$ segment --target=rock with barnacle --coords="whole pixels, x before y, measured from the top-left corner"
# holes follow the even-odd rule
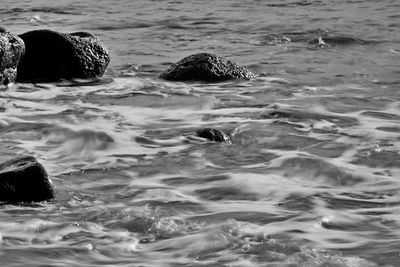
[[[51,182],[48,177],[47,173],[43,166],[33,157],[29,156],[24,156],[13,159],[0,164],[0,202],[10,203],[12,204],[24,202],[35,202],[49,200],[54,198],[54,190]]]
[[[170,66],[170,68],[163,72],[159,77],[162,79],[173,81],[194,81],[213,82],[217,82],[240,78],[249,79],[256,76],[246,69],[227,59],[213,54],[205,53],[200,53],[189,56]]]
[[[108,51],[102,42],[92,34],[84,32],[79,32],[67,34],[48,30],[33,30],[18,36],[25,42],[26,52],[18,67],[17,82],[52,82],[64,79],[75,79],[73,78],[84,79],[101,77],[106,69],[110,60]]]
[[[24,53],[25,49],[24,42],[17,36],[11,33],[5,29],[0,27],[0,85],[6,85],[10,83],[15,81],[17,74],[17,67],[20,60]]]
[[[227,143],[227,144],[231,144],[232,142],[229,136],[222,131],[217,129],[211,128],[202,128],[196,131],[198,136],[209,140],[211,141]]]

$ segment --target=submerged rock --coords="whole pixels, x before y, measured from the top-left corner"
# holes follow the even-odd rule
[[[324,37],[317,37],[307,42],[310,44],[319,47],[323,48],[328,47],[332,47],[338,45],[342,45],[363,44],[367,44],[367,41],[361,40],[361,39],[348,36],[328,36]]]
[[[308,31],[300,32],[286,32],[279,34],[275,33],[269,34],[263,37],[263,43],[269,45],[284,44],[304,42],[317,47],[323,48],[332,47],[338,45],[347,45],[360,44],[362,45],[370,43],[370,41],[366,41],[352,36],[341,34],[334,34],[322,29],[317,29]]]
[[[43,166],[33,157],[29,156],[25,156],[10,160],[0,164],[0,202],[12,203],[27,202],[34,202],[48,200],[54,198],[54,189]]]
[[[34,30],[20,35],[20,38],[25,42],[26,52],[18,67],[17,82],[48,82],[57,81],[63,79],[81,78],[83,79],[101,77],[106,69],[110,60],[110,58],[107,50],[100,40],[90,33],[80,32],[66,34],[48,30]]]
[[[173,65],[159,76],[160,78],[173,81],[193,81],[216,82],[240,78],[249,79],[256,76],[246,69],[227,59],[213,54],[203,53],[199,53],[186,57]]]
[[[233,143],[232,142],[229,136],[223,132],[223,131],[211,128],[202,128],[196,131],[198,136],[209,140],[212,141],[219,142],[223,142],[229,144]]]
[[[20,60],[24,53],[25,49],[24,42],[18,37],[9,32],[5,29],[0,27],[0,85],[7,85],[7,84],[15,81],[17,74],[17,67]]]

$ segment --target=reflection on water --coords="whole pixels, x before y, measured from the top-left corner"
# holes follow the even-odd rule
[[[55,84],[15,84],[0,92],[0,160],[4,161],[18,154],[35,155],[49,172],[57,190],[57,199],[51,202],[20,206],[4,205],[0,207],[0,264],[6,266],[37,265],[60,266],[266,266],[398,266],[400,186],[400,146],[399,63],[398,14],[399,5],[396,1],[386,0],[378,4],[367,1],[286,1],[264,3],[259,1],[180,2],[174,1],[121,1],[116,4],[109,1],[68,1],[64,4],[43,0],[18,4],[7,0],[0,8],[2,26],[19,33],[35,28],[49,28],[66,32],[87,30],[96,34],[108,45],[113,59],[104,79],[89,81],[65,81]],[[216,84],[164,82],[156,77],[172,63],[195,52],[210,52],[226,56],[259,75],[250,81],[230,81]],[[233,144],[214,143],[196,137],[196,130],[211,126],[230,135]]]

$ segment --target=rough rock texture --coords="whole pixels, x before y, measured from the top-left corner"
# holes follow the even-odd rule
[[[211,128],[202,128],[198,130],[197,131],[197,135],[200,137],[205,138],[211,141],[219,142],[223,142],[229,144],[233,143],[232,142],[229,136],[223,132],[223,131]]]
[[[15,81],[17,74],[17,67],[21,57],[24,55],[25,47],[23,41],[18,37],[9,32],[5,29],[0,27],[0,85],[6,85],[11,82]]]
[[[224,81],[232,79],[242,78],[249,79],[256,76],[254,74],[242,67],[232,62],[227,59],[213,54],[203,53],[199,53],[187,57],[174,64],[168,69],[160,75],[161,79],[176,81],[194,81],[215,82]]]
[[[12,203],[27,202],[32,202],[48,200],[54,198],[54,189],[43,166],[33,157],[27,156],[10,160],[1,164],[0,165],[0,202]]]
[[[18,67],[17,82],[48,82],[57,81],[62,79],[83,78],[81,79],[93,78],[102,76],[109,63],[110,59],[107,49],[96,37],[89,33],[83,32],[79,32],[67,34],[55,32],[50,30],[35,30],[20,35],[20,38],[25,42],[26,52]]]

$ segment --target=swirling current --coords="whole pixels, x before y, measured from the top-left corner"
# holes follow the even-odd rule
[[[98,36],[108,47],[112,60],[103,78],[94,80],[79,80],[45,84],[14,83],[0,92],[0,160],[4,161],[21,154],[35,156],[46,168],[56,189],[56,200],[33,204],[0,206],[0,266],[400,266],[400,2],[396,0],[371,1],[347,0],[301,0],[145,1],[113,0],[65,1],[36,0],[22,1],[1,0],[0,9],[0,25],[17,34],[44,28],[65,32],[88,31]],[[257,74],[255,79],[219,83],[167,82],[157,77],[172,63],[197,52],[207,52],[227,57]],[[223,130],[232,137],[232,144],[219,144],[196,138],[195,133],[199,127],[211,127]]]

